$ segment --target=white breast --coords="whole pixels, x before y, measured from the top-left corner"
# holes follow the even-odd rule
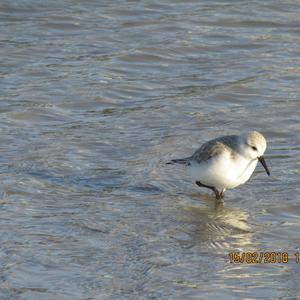
[[[191,174],[194,181],[199,181],[203,184],[221,189],[224,188],[233,188],[244,183],[249,179],[253,172],[257,164],[257,160],[250,161],[241,156],[239,156],[234,159],[233,160],[229,153],[224,153],[224,154],[204,162],[199,163],[194,161],[191,164]]]
[[[240,183],[237,185],[244,184],[250,178],[256,167],[258,160],[254,160],[246,162],[243,164],[243,168],[240,168],[240,172],[241,170],[240,176],[237,177],[237,181]]]

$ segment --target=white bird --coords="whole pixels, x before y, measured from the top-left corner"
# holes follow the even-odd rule
[[[205,187],[211,189],[215,194],[217,199],[221,199],[224,195],[226,189],[234,188],[248,181],[254,170],[259,160],[270,177],[270,172],[263,156],[266,149],[267,144],[263,135],[256,131],[252,131],[245,134],[239,135],[222,136],[204,143],[192,156],[185,158],[172,160],[166,164],[173,164],[177,163],[186,165],[190,168],[192,177],[196,184],[201,187]]]

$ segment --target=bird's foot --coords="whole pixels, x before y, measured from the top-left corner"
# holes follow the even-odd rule
[[[217,189],[214,187],[203,184],[199,181],[194,182],[200,187],[203,187],[211,189],[215,194],[216,198],[217,199],[219,200],[223,198],[224,196],[225,188],[223,188],[219,193],[218,189]]]
[[[221,199],[221,195],[219,191],[215,188],[213,190],[215,194],[217,200],[220,200]]]
[[[217,201],[218,200],[221,200],[224,196],[225,193],[225,189],[223,189],[220,191],[215,188],[213,190],[216,196]]]
[[[224,187],[220,192],[220,196],[222,199],[225,195],[225,193],[226,189]]]

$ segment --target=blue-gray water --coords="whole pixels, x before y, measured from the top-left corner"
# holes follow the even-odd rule
[[[0,174],[1,178],[0,193],[0,299],[61,299],[295,299],[300,296],[300,265],[295,262],[292,254],[300,250],[299,156],[300,152],[299,114],[300,110],[300,1],[125,1],[67,0],[63,1],[17,0],[0,2]],[[269,141],[266,156],[272,175],[268,178],[260,164],[249,182],[237,189],[228,191],[223,205],[216,205],[211,194],[191,183],[183,167],[164,165],[169,159],[189,155],[206,140],[225,134],[235,134],[250,129],[260,130]],[[228,256],[231,251],[287,251],[291,255],[289,264],[230,264]]]

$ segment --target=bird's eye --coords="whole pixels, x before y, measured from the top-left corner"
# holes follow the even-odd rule
[[[255,151],[257,151],[257,148],[254,146],[250,147]]]

